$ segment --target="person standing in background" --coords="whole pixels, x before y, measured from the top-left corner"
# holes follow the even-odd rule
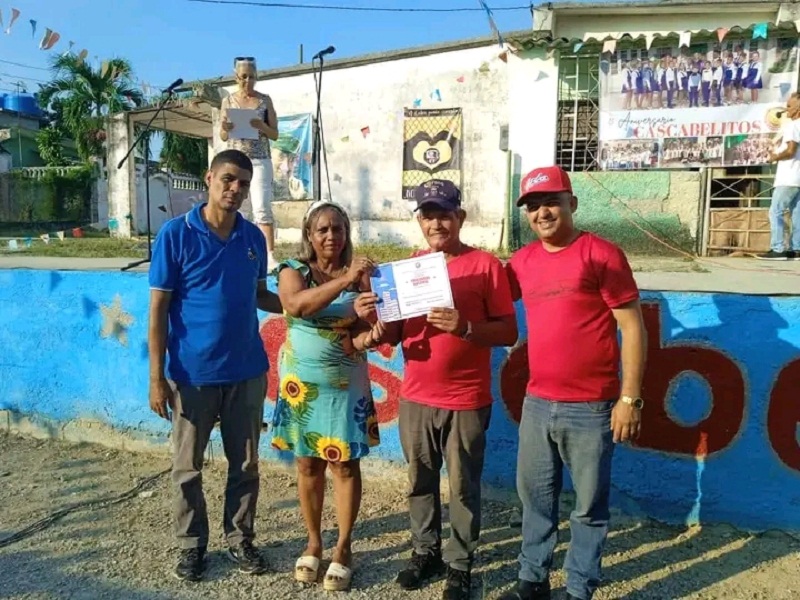
[[[782,121],[780,139],[775,141],[774,149],[769,156],[769,162],[777,164],[772,198],[769,213],[771,236],[770,248],[768,252],[756,255],[756,258],[763,260],[792,260],[800,257],[800,93],[793,93],[789,100]],[[788,211],[790,213],[791,229],[791,246],[787,248],[784,237],[786,228],[783,214]]]
[[[266,241],[269,270],[277,266],[273,254],[275,245],[274,222],[272,209],[273,191],[273,166],[271,157],[270,140],[274,141],[278,139],[278,119],[271,97],[255,90],[257,75],[256,63],[254,57],[237,57],[234,62],[234,70],[238,87],[237,91],[223,99],[221,107],[220,137],[228,149],[236,149],[246,154],[253,164],[253,176],[250,187],[250,198],[252,209],[252,220],[264,234]],[[228,109],[249,109],[256,110],[261,118],[253,118],[249,124],[259,132],[258,139],[241,139],[231,136],[234,126],[227,116]]]

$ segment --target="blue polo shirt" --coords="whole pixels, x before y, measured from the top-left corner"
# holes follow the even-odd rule
[[[264,236],[258,228],[237,214],[235,227],[225,242],[208,228],[201,215],[202,204],[197,206],[187,214],[170,220],[161,228],[153,247],[149,278],[150,288],[173,292],[169,309],[166,376],[179,383],[198,386],[231,384],[264,375],[268,369],[268,361],[259,332],[256,291],[259,281],[266,280],[267,262]]]

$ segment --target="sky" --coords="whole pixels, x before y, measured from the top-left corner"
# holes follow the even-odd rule
[[[7,28],[12,6],[21,12],[9,36],[0,31],[0,93],[16,90],[16,81],[23,81],[30,93],[36,91],[39,83],[47,79],[49,61],[55,53],[67,51],[70,41],[75,41],[73,51],[88,50],[88,59],[99,65],[104,58],[121,57],[131,61],[137,79],[155,88],[164,88],[179,77],[187,81],[231,74],[233,57],[241,55],[256,56],[259,70],[298,64],[300,44],[304,46],[306,63],[318,51],[331,45],[337,48],[332,58],[345,58],[367,53],[483,36],[492,34],[484,12],[434,14],[357,12],[212,4],[178,0],[0,0],[0,13]],[[479,0],[284,0],[288,2],[322,5],[371,6],[414,8],[479,8]],[[527,0],[487,0],[501,31],[528,29],[533,26]],[[38,49],[46,27],[57,31],[62,38],[51,51]],[[516,6],[527,7],[520,10],[502,11],[497,9]],[[31,18],[37,21],[36,35],[32,37]]]

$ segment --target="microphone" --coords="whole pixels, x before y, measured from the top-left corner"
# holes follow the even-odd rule
[[[175,91],[174,90],[182,85],[183,85],[184,81],[182,78],[178,78],[178,79],[168,86],[168,88],[163,92],[165,93],[170,94]]]
[[[335,52],[335,48],[334,46],[330,46],[323,50],[322,50],[312,57],[312,60],[320,59],[325,56],[331,54]]]

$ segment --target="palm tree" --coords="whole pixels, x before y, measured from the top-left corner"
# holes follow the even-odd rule
[[[134,84],[132,67],[127,60],[119,58],[109,60],[105,69],[96,69],[72,53],[54,56],[51,66],[54,78],[49,83],[42,85],[38,95],[40,105],[46,110],[52,110],[57,105],[61,122],[56,125],[75,140],[79,154],[85,160],[102,156],[105,133],[103,127],[107,115],[142,105],[143,95]]]
[[[192,174],[201,178],[207,170],[208,162],[208,140],[185,136],[171,132],[164,132],[163,143],[160,155],[160,161],[162,166],[176,172]]]

